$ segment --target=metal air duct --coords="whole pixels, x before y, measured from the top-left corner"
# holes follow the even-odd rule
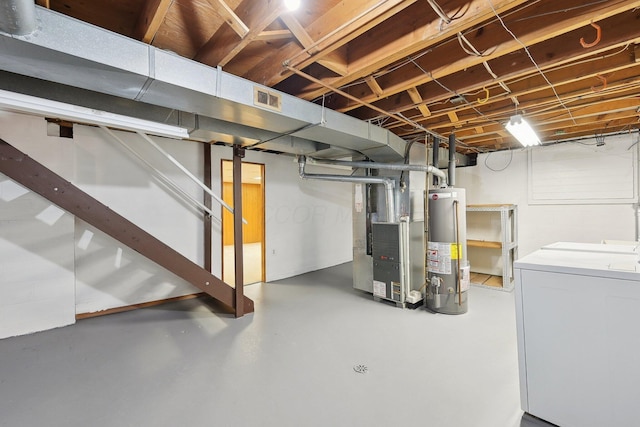
[[[10,34],[20,36],[24,36],[33,33],[36,27],[35,3],[31,0],[0,0],[0,31]]]
[[[86,90],[91,99],[77,101],[80,105],[91,104],[90,108],[116,113],[122,108],[135,113],[132,104],[144,105],[145,110],[160,107],[168,109],[174,118],[186,113],[199,117],[190,128],[192,139],[208,142],[212,140],[274,150],[298,155],[331,156],[336,155],[362,155],[379,162],[403,161],[406,142],[388,130],[236,76],[143,43],[40,7],[34,7],[39,29],[28,36],[0,33],[0,71],[34,78],[28,88],[17,88],[4,77],[0,80],[0,88],[42,97],[41,85],[52,82]],[[116,102],[103,102],[104,95],[110,95]],[[158,115],[158,121],[166,122],[167,116]],[[269,99],[269,105],[259,102],[264,98]],[[10,1],[22,5],[29,2]]]
[[[299,176],[303,179],[309,179],[329,181],[340,182],[359,183],[385,185],[386,203],[386,222],[395,222],[395,206],[394,197],[395,183],[392,178],[379,177],[343,175],[319,174],[309,174],[305,172],[306,160],[305,156],[298,156],[299,172]]]
[[[442,183],[446,186],[447,180],[446,174],[437,168],[430,165],[404,164],[405,163],[383,163],[375,162],[353,161],[346,161],[330,159],[322,159],[308,158],[312,163],[345,166],[355,168],[364,168],[380,170],[411,171],[425,172],[430,173],[438,177]]]

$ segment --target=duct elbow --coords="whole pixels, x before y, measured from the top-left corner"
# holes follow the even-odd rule
[[[307,176],[305,174],[306,158],[305,156],[298,156],[298,161],[299,175],[301,179],[303,179]]]

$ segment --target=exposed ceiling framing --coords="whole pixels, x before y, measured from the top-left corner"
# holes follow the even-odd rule
[[[604,0],[357,0],[303,0],[300,10],[288,13],[281,0],[119,0],[88,2],[81,0],[37,0],[37,4],[211,66],[221,66],[227,72],[380,125],[407,139],[425,134],[425,128],[446,137],[453,131],[462,143],[460,151],[490,151],[519,146],[504,130],[504,124],[516,111],[531,120],[545,143],[606,133],[634,131],[640,127],[640,1]]]

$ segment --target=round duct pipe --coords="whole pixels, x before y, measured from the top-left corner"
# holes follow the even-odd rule
[[[13,35],[22,36],[34,33],[36,26],[35,5],[33,1],[25,0],[5,0],[0,3],[0,31]]]

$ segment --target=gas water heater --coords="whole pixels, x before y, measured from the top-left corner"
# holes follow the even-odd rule
[[[428,239],[426,251],[427,267],[425,307],[431,311],[448,314],[462,314],[468,312],[467,293],[470,283],[470,269],[467,259],[466,230],[466,206],[465,189],[449,187],[429,190],[428,195]]]

